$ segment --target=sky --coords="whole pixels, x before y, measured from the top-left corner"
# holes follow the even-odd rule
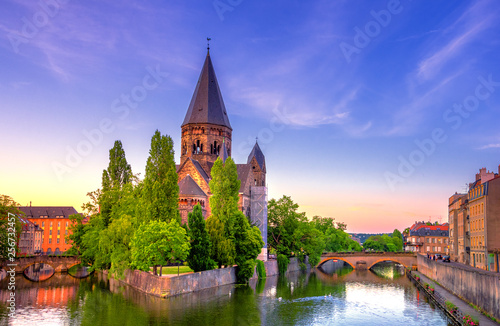
[[[308,216],[321,215],[346,223],[349,232],[390,232],[410,226],[416,220],[447,222],[448,198],[456,192],[464,192],[482,166],[497,173],[500,162],[500,60],[500,5],[495,1],[259,1],[237,0],[181,1],[140,1],[4,0],[0,12],[0,194],[7,194],[22,205],[45,206],[74,206],[79,212],[87,193],[100,187],[102,170],[107,168],[109,151],[115,140],[121,140],[133,172],[143,177],[151,138],[156,129],[174,139],[177,163],[180,159],[180,129],[207,52],[207,37],[211,37],[210,52],[233,131],[233,157],[237,163],[245,163],[256,138],[266,157],[269,199],[290,196]]]

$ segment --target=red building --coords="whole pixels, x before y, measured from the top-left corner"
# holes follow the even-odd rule
[[[69,228],[72,223],[68,216],[79,213],[72,207],[58,207],[36,206],[25,206],[18,208],[25,213],[25,217],[31,222],[37,225],[43,229],[43,233],[41,249],[44,254],[59,254],[64,252],[71,248],[71,243],[66,239],[71,230]]]

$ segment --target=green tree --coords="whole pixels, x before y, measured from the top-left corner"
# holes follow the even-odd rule
[[[174,219],[180,224],[180,216],[178,208],[179,189],[178,184],[178,178],[174,158],[173,142],[170,136],[166,135],[162,136],[157,129],[151,140],[151,146],[147,161],[145,178],[143,184],[141,205],[140,209],[143,221],[162,220],[167,222]]]
[[[127,162],[121,141],[116,140],[113,147],[109,152],[109,161],[108,168],[102,172],[102,191],[99,196],[100,212],[106,227],[110,222],[112,210],[119,200],[120,198],[120,192],[123,185],[131,182],[133,176],[132,174],[131,167]]]
[[[239,191],[241,182],[239,181],[237,171],[236,165],[230,157],[226,159],[225,163],[219,158],[215,161],[211,171],[212,178],[209,183],[210,189],[213,194],[210,200],[210,206],[212,215],[217,217],[225,224],[225,230],[228,235],[231,232],[232,224],[231,218],[234,212],[238,211]]]
[[[241,211],[236,211],[233,216],[234,222],[234,229],[235,257],[235,261],[238,266],[237,273],[238,282],[242,284],[244,283],[248,283],[249,278],[253,275],[257,256],[259,255],[264,244],[260,230],[256,226],[251,227],[245,215]]]
[[[212,258],[220,268],[222,265],[229,266],[235,264],[236,250],[234,240],[234,219],[235,215],[238,211],[238,194],[240,186],[240,181],[238,180],[237,169],[233,161],[229,156],[224,164],[220,158],[215,161],[211,171],[212,178],[209,185],[213,195],[210,199],[210,206],[212,215],[207,219],[207,227],[212,245]]]
[[[216,263],[219,269],[223,266],[230,266],[234,264],[235,254],[235,250],[233,242],[225,236],[225,229],[224,225],[221,220],[217,217],[212,215],[207,218],[206,225],[207,230],[209,234],[211,245],[212,243],[211,249],[210,256]]]
[[[76,255],[80,256],[85,249],[83,245],[83,237],[87,229],[83,223],[85,217],[81,214],[73,214],[69,216],[70,223],[69,226],[69,231],[70,231],[66,237],[67,242],[72,244],[71,248],[66,252],[70,255]]]
[[[313,222],[301,222],[298,228],[294,231],[295,243],[301,244],[299,250],[303,256],[308,256],[310,265],[315,266],[319,263],[320,259],[322,253],[325,248],[324,236],[321,231],[315,228]]]
[[[180,226],[176,219],[172,219],[169,223],[161,220],[155,220],[142,224],[136,231],[131,241],[131,250],[132,266],[140,270],[149,271],[151,266],[162,266],[170,263],[179,262],[186,259],[189,253],[190,247],[189,239],[184,228]]]
[[[366,249],[370,249],[378,251],[393,252],[399,251],[402,246],[402,240],[399,238],[392,237],[386,234],[382,234],[384,235],[379,235],[371,236],[364,242],[363,247]]]
[[[191,247],[187,261],[191,269],[196,272],[212,269],[216,263],[210,258],[211,248],[211,244],[205,221],[202,212],[201,206],[198,204],[193,208],[193,212],[188,214],[188,220],[189,234],[191,241]]]
[[[271,199],[268,204],[268,247],[275,249],[278,254],[283,254],[289,257],[291,253],[299,249],[299,247],[294,236],[295,230],[299,227],[301,222],[305,222],[306,218],[305,213],[296,212],[299,206],[288,196],[284,196],[278,200]]]
[[[131,261],[130,246],[131,239],[134,234],[134,229],[131,220],[127,218],[127,216],[120,217],[122,218],[113,219],[110,225],[105,229],[100,232],[99,245],[99,250],[105,261],[110,262],[110,268],[109,272],[112,274],[122,275],[125,269],[129,268],[130,262]]]
[[[5,260],[8,256],[10,247],[9,240],[13,240],[9,233],[13,233],[19,238],[21,231],[21,223],[17,217],[24,216],[24,213],[18,209],[19,204],[14,201],[10,196],[4,195],[0,195],[0,258]],[[9,218],[9,213],[16,215],[15,221]],[[18,252],[17,243],[16,241],[16,253]],[[12,232],[12,228],[13,226],[16,232]],[[17,237],[15,240],[17,241]]]
[[[403,249],[403,237],[401,233],[398,229],[395,229],[392,234],[392,243],[393,243],[395,247],[395,251],[402,251]]]

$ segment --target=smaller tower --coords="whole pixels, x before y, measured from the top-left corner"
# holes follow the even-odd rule
[[[266,170],[265,157],[259,146],[257,141],[247,159],[247,164],[251,164],[253,176],[254,180],[252,186],[266,187]]]

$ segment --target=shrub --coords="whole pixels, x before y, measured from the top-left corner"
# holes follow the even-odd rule
[[[446,301],[446,304],[445,302],[448,311],[453,314],[457,312],[458,310],[457,306],[451,302],[450,301]]]
[[[463,318],[463,321],[465,325],[479,326],[479,323],[478,319],[474,317],[469,315],[465,315]]]
[[[266,277],[266,272],[264,264],[264,262],[260,260],[257,260],[257,266],[256,266],[258,278],[261,279],[265,279]]]
[[[282,254],[279,254],[277,257],[278,266],[279,274],[285,275],[284,274],[286,273],[288,266],[289,262],[289,258],[286,256]]]

